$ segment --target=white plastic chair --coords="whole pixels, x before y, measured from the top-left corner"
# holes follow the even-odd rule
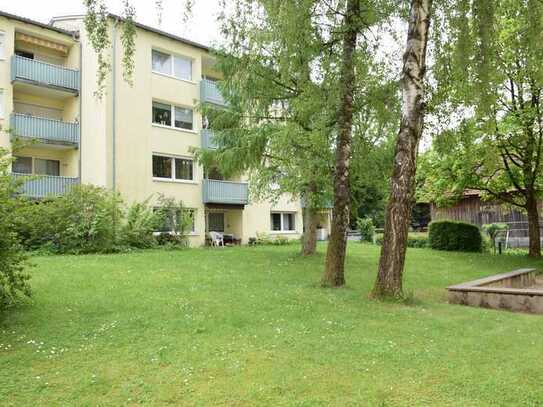
[[[218,246],[216,247],[223,246],[224,248],[224,239],[222,234],[218,232],[214,232],[212,231],[208,233],[211,240],[211,245],[214,246]]]

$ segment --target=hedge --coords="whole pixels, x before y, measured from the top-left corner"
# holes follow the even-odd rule
[[[481,252],[483,248],[483,241],[479,227],[475,225],[467,223],[454,221],[434,221],[429,226],[429,245],[432,249],[439,250],[453,251],[474,252]]]
[[[425,233],[410,233],[408,236],[407,247],[412,248],[424,248],[428,247],[428,235]],[[375,235],[375,243],[378,245],[382,245],[383,237],[382,233]]]

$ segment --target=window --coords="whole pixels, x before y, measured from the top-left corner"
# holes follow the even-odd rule
[[[276,212],[271,214],[271,231],[295,231],[295,213],[286,213]]]
[[[153,102],[152,107],[152,119],[154,124],[182,129],[193,130],[193,110],[189,108],[180,107],[158,102]]]
[[[15,160],[12,164],[12,172],[22,174],[32,174],[32,159],[31,157],[27,157],[15,156]]]
[[[157,155],[153,155],[152,159],[153,173],[153,178],[158,178],[174,180],[185,180],[192,181],[194,173],[193,166],[193,160],[187,159],[164,156]]]
[[[224,213],[223,213],[212,212],[208,214],[208,231],[219,232],[223,233],[225,229],[224,224]]]
[[[20,50],[16,50],[15,53],[18,56],[23,57],[29,59],[34,59],[34,53]]]
[[[14,161],[12,165],[12,172],[22,174],[34,174],[39,175],[60,176],[60,161],[56,160],[41,159],[37,158],[28,157],[16,156]]]
[[[152,70],[155,72],[175,77],[176,78],[186,80],[192,80],[192,60],[189,58],[173,55],[154,50],[152,52]]]
[[[180,231],[182,225],[178,222],[181,222],[183,218],[181,209],[176,210],[172,210],[167,212],[162,208],[158,207],[154,208],[154,212],[159,214],[161,218],[161,223],[157,229],[158,232],[173,232]],[[185,210],[190,222],[189,227],[190,232],[195,233],[196,230],[195,225],[196,213],[196,209],[190,208],[183,209]]]
[[[34,173],[40,175],[60,176],[60,162],[56,160],[36,159],[34,161]]]

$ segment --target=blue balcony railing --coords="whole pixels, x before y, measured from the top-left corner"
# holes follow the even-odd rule
[[[202,148],[209,149],[216,149],[217,147],[213,140],[213,136],[214,134],[212,130],[208,129],[202,129],[201,135],[202,137]]]
[[[11,62],[11,81],[21,81],[34,83],[43,86],[50,87],[75,93],[78,93],[80,89],[80,73],[79,71],[48,63],[15,55],[13,55]]]
[[[78,145],[80,138],[80,128],[79,123],[69,123],[46,118],[36,117],[29,115],[13,113],[10,119],[10,126],[13,136],[36,139],[36,140],[48,143],[57,143]]]
[[[55,176],[39,175],[33,175],[13,173],[11,175],[16,178],[24,181],[21,186],[20,193],[31,198],[40,198],[55,197],[63,195],[73,186],[80,183],[78,178]]]
[[[201,102],[211,103],[222,106],[226,106],[227,104],[220,92],[220,91],[215,81],[208,80],[203,78],[200,83]]]
[[[231,204],[244,205],[248,204],[248,184],[246,183],[226,181],[214,180],[205,179],[203,183],[203,199],[204,203]]]

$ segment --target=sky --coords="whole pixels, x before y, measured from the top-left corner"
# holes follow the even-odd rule
[[[162,24],[158,26],[158,15],[156,5],[156,0],[131,0],[136,9],[136,21],[206,45],[215,45],[220,38],[216,17],[219,10],[218,0],[196,0],[191,17],[187,22],[183,23],[184,0],[163,0]],[[0,10],[45,23],[49,22],[52,17],[73,14],[83,14],[85,11],[82,0],[0,0]],[[107,0],[109,10],[114,13],[121,14],[122,0]]]

